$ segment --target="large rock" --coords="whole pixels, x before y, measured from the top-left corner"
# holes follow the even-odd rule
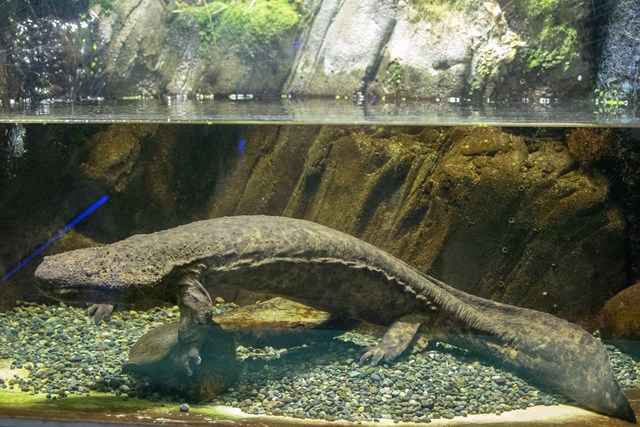
[[[104,53],[100,59],[103,63],[102,73],[110,77],[105,80],[107,92],[114,96],[122,96],[135,94],[152,95],[165,91],[170,81],[175,80],[179,68],[177,59],[182,55],[184,60],[194,59],[190,56],[192,49],[188,49],[188,41],[193,41],[191,32],[184,32],[184,46],[176,46],[180,39],[173,43],[167,43],[169,30],[165,23],[167,12],[162,2],[151,0],[134,1],[130,0],[113,1],[113,11],[107,16],[103,16],[99,27]],[[188,76],[182,76],[183,80],[188,80]],[[197,50],[197,38],[194,46]]]
[[[302,18],[293,12],[295,6],[285,2],[259,2],[250,7],[231,2],[217,13],[205,12],[206,3],[200,6],[182,9],[177,5],[168,5],[156,0],[117,0],[112,3],[113,10],[102,18],[99,25],[102,70],[98,73],[103,78],[105,86],[104,96],[112,97],[137,95],[160,96],[168,94],[231,93],[238,91],[279,94],[293,61],[293,45],[300,31],[298,21]],[[241,16],[229,11],[239,8],[247,12]]]
[[[349,0],[342,2],[332,0],[323,2],[315,17],[312,28],[307,36],[307,42],[301,52],[289,86],[284,91],[317,95],[350,94],[355,90],[361,88],[367,74],[371,77],[375,75],[381,53],[396,23],[394,7],[396,0],[385,0],[374,2],[366,0]]]
[[[618,293],[608,300],[602,309],[598,316],[598,326],[603,338],[619,340],[640,340],[640,284],[636,284]]]
[[[388,1],[374,3],[364,0],[348,0],[344,2],[324,2],[316,16],[289,83],[285,91],[315,95],[350,94],[355,91],[372,91],[381,96],[400,94],[421,97],[431,97],[443,94],[461,94],[470,87],[478,89],[498,73],[501,65],[511,62],[524,42],[508,28],[498,5],[493,2],[486,2],[484,7],[466,7],[443,2],[436,5],[420,5],[426,10],[416,9],[411,3]]]

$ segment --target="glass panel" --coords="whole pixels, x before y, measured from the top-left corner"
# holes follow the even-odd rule
[[[9,0],[0,5],[0,425],[83,423],[114,425],[239,423],[243,425],[355,422],[376,425],[387,422],[530,425],[628,425],[637,412],[640,380],[638,322],[640,271],[640,138],[637,111],[640,6],[636,1],[507,0],[138,0]]]

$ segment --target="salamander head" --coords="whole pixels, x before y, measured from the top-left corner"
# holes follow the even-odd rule
[[[109,247],[80,249],[46,257],[36,270],[35,275],[38,288],[42,293],[54,299],[72,302],[105,303],[115,303],[125,301],[129,296],[143,288],[157,284],[160,280],[163,274],[156,266],[151,265],[136,257],[127,256]]]

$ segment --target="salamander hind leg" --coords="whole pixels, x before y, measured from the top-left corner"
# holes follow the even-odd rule
[[[390,363],[403,353],[410,345],[421,323],[415,319],[409,318],[402,318],[396,321],[390,326],[381,340],[377,345],[367,348],[361,358],[361,362],[366,362],[369,358],[371,361],[371,365],[376,365],[383,359]]]

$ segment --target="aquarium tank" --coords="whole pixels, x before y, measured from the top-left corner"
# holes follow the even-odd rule
[[[0,0],[0,426],[223,425],[415,425],[622,426],[636,424],[640,396],[640,1],[626,0]]]

